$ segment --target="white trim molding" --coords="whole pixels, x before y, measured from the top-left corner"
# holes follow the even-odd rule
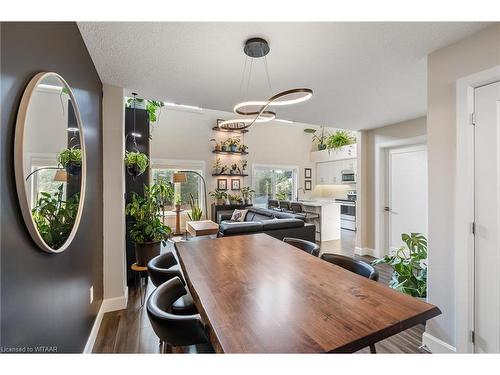
[[[471,224],[474,220],[474,130],[471,124],[471,117],[474,111],[474,89],[500,80],[500,65],[493,68],[456,80],[456,179],[454,237],[454,275],[455,317],[456,350],[461,353],[473,353],[474,349],[470,333],[474,327],[474,238],[471,231]]]
[[[377,257],[377,254],[375,249],[369,248],[364,247],[364,248],[355,246],[355,254],[358,255],[362,256],[369,255],[367,256]]]
[[[88,354],[92,353],[93,347],[95,343],[104,314],[108,312],[116,311],[125,309],[127,307],[128,299],[128,287],[126,287],[124,291],[124,295],[119,297],[104,299],[102,302],[96,317],[88,339],[84,348],[83,353]]]
[[[433,336],[426,332],[423,332],[422,343],[431,353],[449,354],[456,353],[456,348],[449,344]]]

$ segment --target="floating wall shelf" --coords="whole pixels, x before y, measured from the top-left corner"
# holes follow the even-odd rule
[[[238,177],[246,177],[249,175],[247,174],[231,174],[227,173],[219,174],[214,174],[213,172],[212,176],[227,176],[231,177],[229,176]]]
[[[233,155],[247,155],[248,153],[249,152],[233,151],[221,151],[213,150],[212,152],[216,154]]]
[[[246,133],[249,131],[246,129],[241,130],[237,129],[224,129],[220,128],[217,126],[216,126],[212,128],[212,130],[217,131],[224,132],[241,133]]]

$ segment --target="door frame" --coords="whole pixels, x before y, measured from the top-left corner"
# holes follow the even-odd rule
[[[374,256],[379,258],[385,256],[386,251],[385,247],[386,239],[386,227],[384,213],[385,200],[387,180],[387,150],[392,148],[407,147],[427,143],[427,138],[425,134],[420,136],[410,137],[381,143],[376,145],[375,154],[375,169],[374,173],[375,183],[375,200],[374,204],[375,224],[375,228],[374,232],[375,238],[375,252]]]
[[[390,156],[392,153],[396,153],[418,151],[425,151],[427,160],[427,143],[418,143],[415,144],[393,147],[386,148],[386,166],[385,177],[384,202],[383,206],[387,205],[390,207],[392,206],[392,202],[390,201],[391,195],[390,183],[392,171],[391,164],[391,160]],[[390,225],[390,213],[385,214],[385,210],[383,213],[384,227],[384,245],[383,249],[390,251],[391,228]],[[428,228],[426,226],[426,237],[428,232]],[[428,216],[428,208],[427,210],[427,218]],[[427,188],[427,195],[428,193],[428,186]]]
[[[455,173],[456,177],[455,212],[453,243],[455,250],[454,265],[455,327],[456,351],[462,353],[474,353],[474,346],[470,336],[474,326],[474,237],[472,233],[472,224],[475,220],[474,211],[474,129],[472,125],[472,115],[474,111],[474,90],[479,87],[493,83],[500,80],[500,65],[456,80],[456,158]]]

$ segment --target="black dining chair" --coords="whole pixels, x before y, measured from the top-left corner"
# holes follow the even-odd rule
[[[321,255],[321,259],[341,267],[347,270],[372,280],[374,281],[378,281],[379,277],[378,271],[371,265],[363,261],[350,257],[337,254],[326,253]],[[370,352],[375,354],[376,352],[375,344],[370,344]]]
[[[176,277],[160,285],[150,296],[147,301],[146,307],[148,316],[154,331],[160,340],[160,353],[172,353],[172,348],[180,346],[189,346],[196,345],[197,352],[213,353],[214,351],[209,341],[209,335],[205,326],[199,314],[187,315],[178,315],[170,312],[173,303],[187,293],[187,292],[180,278]]]
[[[167,281],[172,279],[178,277],[185,286],[185,282],[175,256],[170,252],[161,254],[152,259],[148,263],[148,273],[152,282],[155,287],[158,287]],[[188,293],[181,297],[172,304],[171,311],[176,314],[181,314],[188,315],[197,313],[197,308],[190,293]]]
[[[306,240],[295,238],[286,237],[282,239],[284,242],[289,244],[306,252],[314,256],[319,256],[320,248],[317,244]]]
[[[268,208],[271,209],[279,210],[279,204],[278,200],[274,200],[270,199],[268,202]]]

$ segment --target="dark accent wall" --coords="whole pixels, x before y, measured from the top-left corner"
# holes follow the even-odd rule
[[[147,111],[142,109],[125,108],[125,124],[126,150],[140,152],[145,154],[150,158],[150,128],[149,115]],[[149,186],[149,166],[142,175],[135,177],[129,175],[125,168],[126,192],[126,205],[130,202],[134,192],[140,195],[144,194],[144,185]],[[135,244],[129,236],[129,231],[134,221],[131,216],[126,215],[126,255],[127,285],[133,285],[134,279],[134,273],[130,267],[136,261],[135,250]],[[136,143],[134,144],[134,138],[129,135],[133,132],[141,134],[141,137],[135,139]],[[135,124],[134,122],[135,115]]]
[[[101,123],[102,85],[76,24],[72,23],[11,23],[1,22],[1,149],[0,158],[1,188],[1,328],[0,345],[5,348],[17,347],[56,346],[59,352],[81,352],[84,348],[101,303],[103,294],[102,259],[103,242],[102,237],[103,204],[102,191],[102,133]],[[58,73],[67,81],[74,91],[83,121],[87,160],[87,189],[82,219],[74,241],[67,250],[60,254],[49,254],[40,250],[32,240],[25,226],[19,206],[14,177],[13,146],[17,111],[23,91],[32,77],[40,71],[50,71]],[[89,304],[89,287],[94,285],[94,303]]]

